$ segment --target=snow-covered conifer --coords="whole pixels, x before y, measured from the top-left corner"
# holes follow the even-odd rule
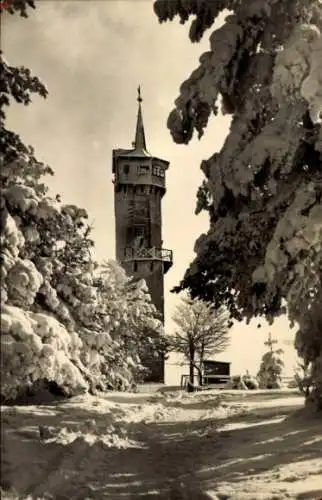
[[[229,13],[220,27],[211,33],[209,51],[201,55],[199,66],[183,83],[168,120],[168,126],[175,142],[188,144],[196,130],[199,138],[203,135],[211,114],[217,114],[220,104],[222,112],[231,115],[230,131],[221,150],[202,162],[205,179],[198,191],[196,213],[205,210],[209,213],[209,231],[198,238],[195,245],[196,256],[177,290],[188,289],[191,294],[229,308],[232,316],[240,320],[262,315],[270,321],[277,315],[285,312],[283,298],[286,302],[290,319],[299,323],[302,332],[303,313],[309,311],[322,286],[322,208],[322,126],[322,6],[319,0],[286,0],[280,3],[273,0],[257,0],[246,2],[227,0],[213,2],[188,0],[155,0],[154,9],[161,23],[178,16],[183,24],[193,16],[190,32],[191,42],[197,42],[214,23],[218,15],[227,9]],[[322,346],[322,333],[320,329],[319,341]]]

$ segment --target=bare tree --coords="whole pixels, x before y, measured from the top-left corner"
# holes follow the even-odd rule
[[[202,385],[202,364],[205,358],[225,350],[229,344],[229,330],[230,326],[229,315],[223,307],[217,309],[211,304],[201,300],[184,297],[181,304],[178,305],[172,318],[177,326],[177,330],[169,338],[169,343],[172,350],[181,354],[189,361],[189,385],[193,388],[194,380],[194,367],[198,370],[199,384]]]

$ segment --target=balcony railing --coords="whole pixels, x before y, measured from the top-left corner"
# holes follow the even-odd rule
[[[149,248],[137,248],[127,247],[125,250],[125,260],[159,260],[168,262],[172,262],[172,252],[171,250],[156,248],[155,247]]]
[[[153,248],[140,248],[126,247],[125,250],[125,259],[124,257],[125,262],[136,261],[143,261],[147,260],[151,261],[161,261],[165,263],[165,272],[172,266],[173,260],[173,255],[172,250],[165,249],[152,247]]]

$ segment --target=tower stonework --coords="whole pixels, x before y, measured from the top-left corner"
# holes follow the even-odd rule
[[[152,155],[147,151],[141,105],[142,100],[139,86],[138,91],[138,111],[135,138],[132,149],[113,149],[114,198],[116,229],[116,258],[128,274],[138,279],[143,278],[146,282],[153,302],[160,314],[164,323],[164,275],[172,265],[172,251],[163,249],[162,232],[162,219],[161,202],[166,190],[165,175],[169,165],[168,161]],[[164,359],[146,361],[151,373],[147,381],[164,383]]]

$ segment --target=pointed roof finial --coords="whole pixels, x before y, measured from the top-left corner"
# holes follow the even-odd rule
[[[135,149],[137,150],[141,149],[142,150],[146,150],[146,145],[145,134],[142,115],[141,103],[143,99],[142,100],[141,93],[141,88],[139,84],[137,91],[138,91],[138,95],[137,99],[139,107],[138,108],[136,131],[134,145]]]
[[[140,104],[143,100],[141,96],[141,86],[139,85],[137,89],[138,93],[138,94],[137,100]]]

